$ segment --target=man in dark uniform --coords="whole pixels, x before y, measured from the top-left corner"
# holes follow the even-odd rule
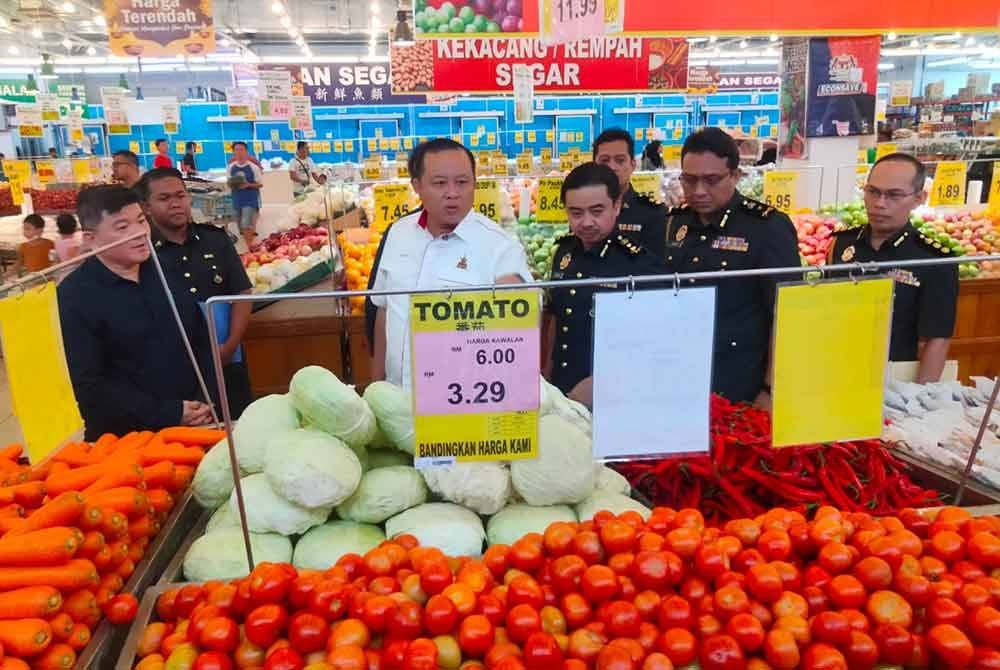
[[[554,255],[551,276],[552,280],[632,276],[655,274],[661,265],[657,259],[617,230],[616,220],[620,209],[620,182],[607,166],[588,163],[575,168],[565,179],[562,188],[562,199],[566,207],[571,233],[560,238]],[[593,294],[599,290],[612,290],[625,288],[610,284],[599,287],[557,288],[550,290],[546,314],[543,372],[548,379],[569,397],[588,406],[592,405],[592,368]]]
[[[179,171],[173,168],[155,168],[143,175],[137,187],[147,216],[153,227],[152,234],[155,250],[167,271],[175,274],[179,282],[199,304],[214,296],[249,293],[252,285],[231,240],[224,230],[211,225],[196,224],[191,222],[191,201]],[[252,308],[251,302],[216,307],[216,323],[221,341],[220,348],[231,415],[235,420],[252,400],[248,375],[241,346]]]
[[[665,260],[670,272],[684,273],[800,266],[795,228],[788,216],[760,202],[744,197],[735,189],[740,176],[738,147],[730,136],[719,128],[704,128],[688,137],[682,150],[682,171],[680,178],[687,204],[670,211],[667,219]],[[763,406],[770,406],[769,357],[776,283],[782,278],[760,277],[706,282],[717,286],[717,311],[714,347],[712,390],[733,401],[753,401]]]
[[[593,144],[593,159],[595,163],[605,165],[612,169],[618,179],[622,196],[621,208],[617,223],[619,232],[631,241],[640,245],[654,255],[659,256],[663,250],[664,237],[663,233],[666,217],[666,207],[652,200],[648,195],[638,193],[632,188],[631,177],[636,168],[634,140],[627,131],[620,129],[609,129],[602,132]]]
[[[829,263],[877,262],[947,257],[951,255],[950,248],[920,234],[910,223],[910,214],[926,197],[924,186],[926,174],[923,164],[909,154],[895,153],[882,157],[871,169],[863,192],[869,223],[859,229],[838,232],[828,258]],[[921,383],[938,382],[944,367],[955,322],[958,291],[958,269],[956,265],[897,268],[892,274],[895,280],[889,361],[919,361],[916,382]]]

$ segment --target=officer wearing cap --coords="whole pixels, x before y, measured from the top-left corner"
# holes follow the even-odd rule
[[[614,173],[604,165],[586,163],[576,168],[565,178],[562,188],[562,198],[567,212],[571,233],[560,238],[553,257],[552,280],[569,280],[602,277],[619,277],[655,274],[660,266],[659,260],[619,231],[616,224],[620,209],[620,182]],[[624,286],[609,284],[598,287],[556,288],[550,290],[546,314],[543,372],[550,381],[569,397],[588,406],[592,406],[591,379],[593,355],[592,346],[593,316],[592,305],[593,293],[600,290],[624,290]]]
[[[789,216],[765,204],[745,197],[735,189],[740,177],[738,147],[730,136],[719,128],[705,128],[689,135],[682,150],[682,172],[679,178],[687,201],[685,206],[672,209],[667,216],[665,261],[670,272],[685,273],[800,266],[796,233]],[[770,403],[769,353],[777,277],[744,278],[706,282],[717,287],[712,390],[733,401],[755,401],[764,407]]]
[[[666,216],[666,206],[656,202],[647,195],[638,193],[632,188],[631,177],[636,168],[634,139],[627,131],[615,128],[603,131],[593,143],[593,162],[609,167],[618,178],[622,199],[619,216],[617,222],[619,232],[631,241],[640,245],[655,255],[662,253],[664,237],[663,233]]]
[[[910,214],[926,197],[924,186],[926,175],[924,164],[908,154],[894,153],[885,156],[876,162],[870,171],[864,191],[864,199],[869,223],[862,227],[837,233],[828,257],[828,263],[880,262],[951,257],[950,247],[923,235],[910,223]],[[895,269],[891,274],[895,279],[889,361],[919,361],[916,382],[921,383],[938,382],[944,368],[955,323],[958,292],[958,265],[938,265]]]
[[[167,271],[175,274],[179,282],[197,302],[202,303],[213,296],[251,293],[252,284],[226,231],[211,225],[196,224],[191,221],[191,201],[179,171],[173,168],[155,168],[144,174],[136,188],[143,202],[143,208],[151,224],[155,250]],[[235,420],[252,400],[248,376],[241,345],[249,320],[252,304],[244,302],[215,308],[217,316],[229,314],[216,319],[221,339],[220,348],[231,415]]]

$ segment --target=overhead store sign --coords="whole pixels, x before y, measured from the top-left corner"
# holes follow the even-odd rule
[[[492,93],[512,91],[514,65],[523,64],[531,69],[535,92],[570,93],[609,91],[674,90],[687,88],[688,45],[685,38],[599,37],[550,47],[537,39],[443,39],[411,46],[392,47],[392,63],[407,63],[430,76],[413,77],[409,70],[393,69],[392,88],[397,94],[419,91]]]
[[[371,64],[311,64],[302,66],[261,64],[257,66],[259,72],[276,70],[287,71],[290,77],[293,96],[309,96],[312,106],[319,107],[384,104],[420,104],[427,101],[424,95],[393,95],[391,87],[390,65],[385,63]]]
[[[215,52],[215,36],[213,23],[212,0],[104,0],[104,12],[108,27],[110,48],[114,55],[134,57],[196,56]]]
[[[867,135],[874,132],[878,67],[881,45],[881,35],[871,35],[856,37],[835,37],[813,38],[809,39],[809,74],[806,118],[808,137],[822,137],[856,135]]]
[[[779,74],[772,72],[722,73],[718,67],[712,66],[690,66],[688,73],[688,89],[713,89],[721,91],[753,89],[754,90],[764,90],[768,89],[777,90],[780,86],[781,78]]]

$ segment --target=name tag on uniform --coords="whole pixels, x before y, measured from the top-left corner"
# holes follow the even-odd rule
[[[743,252],[747,252],[749,248],[748,242],[745,238],[737,237],[721,236],[714,239],[711,246],[714,249],[719,249],[728,251]]]
[[[916,287],[920,287],[921,285],[919,278],[910,271],[903,269],[895,269],[890,274],[896,282],[906,285]]]
[[[621,231],[628,232],[640,232],[642,227],[638,224],[619,224],[618,227]]]

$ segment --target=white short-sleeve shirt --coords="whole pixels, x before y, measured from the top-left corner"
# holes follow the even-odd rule
[[[423,212],[416,212],[398,220],[387,232],[372,289],[379,290],[410,288],[454,288],[494,283],[497,278],[507,275],[515,275],[530,283],[532,278],[523,247],[489,218],[472,209],[453,232],[436,238],[420,223]],[[411,374],[409,318],[410,295],[374,296],[371,300],[375,306],[386,309],[386,381],[409,389],[412,383]]]
[[[295,195],[299,195],[307,189],[312,180],[312,174],[317,171],[316,166],[310,156],[304,159],[294,156],[289,165],[289,170],[293,173],[295,180],[293,183],[293,191]]]

